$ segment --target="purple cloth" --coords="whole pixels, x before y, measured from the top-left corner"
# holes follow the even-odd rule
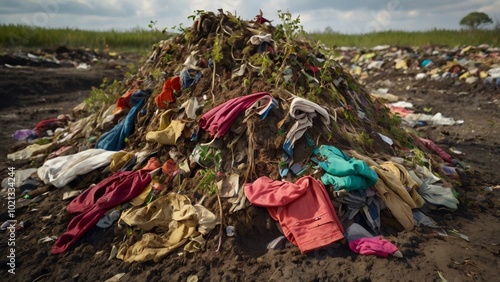
[[[266,98],[269,100],[267,104],[264,108],[266,111],[268,107],[273,105],[272,96],[266,92],[260,92],[232,99],[210,110],[201,117],[199,124],[201,128],[207,131],[216,138],[224,136],[229,130],[231,126],[241,113],[249,108],[261,99]]]
[[[19,141],[30,140],[38,138],[37,132],[33,130],[29,129],[20,129],[22,130],[17,130],[12,136],[14,139]]]

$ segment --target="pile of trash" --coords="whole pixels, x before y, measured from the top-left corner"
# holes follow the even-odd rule
[[[433,87],[440,85],[440,93],[454,92],[456,96],[470,95],[482,89],[495,93],[500,89],[500,48],[486,45],[450,48],[434,46],[426,47],[399,47],[384,45],[366,49],[339,47],[335,49],[338,54],[334,57],[356,79],[369,87],[370,94],[386,101],[386,105],[392,112],[401,116],[406,126],[417,127],[431,125],[455,125],[463,124],[464,120],[456,120],[452,117],[446,117],[440,112],[432,112],[432,107],[416,110],[412,102],[402,101],[400,95],[395,95],[391,93],[413,92],[428,88],[428,83],[433,82]]]
[[[238,234],[243,237],[252,230],[269,230],[269,223],[251,217],[249,210],[265,208],[281,235],[267,245],[270,250],[296,246],[303,254],[342,242],[355,253],[402,257],[397,246],[380,236],[389,230],[411,230],[422,224],[444,231],[425,213],[438,209],[455,211],[459,204],[455,192],[465,174],[461,163],[428,139],[422,138],[401,124],[401,119],[385,107],[385,100],[373,97],[334,59],[334,51],[308,39],[294,21],[285,17],[283,23],[274,26],[261,15],[251,21],[244,21],[229,13],[202,12],[192,26],[179,35],[155,45],[149,58],[134,76],[123,82],[128,88],[114,105],[105,105],[97,112],[85,112],[85,105],[78,106],[79,115],[64,115],[39,123],[36,128],[18,132],[15,137],[28,145],[7,156],[17,168],[29,164],[33,168],[17,171],[15,183],[3,191],[16,193],[19,214],[23,208],[39,202],[42,195],[62,190],[67,212],[74,215],[63,233],[58,234],[51,251],[55,255],[67,252],[91,229],[118,226],[126,239],[115,244],[110,256],[128,262],[159,261],[174,252],[178,255],[201,252],[209,245],[216,245],[219,252],[226,238]]]
[[[437,46],[421,47],[398,47],[386,45],[378,46],[368,49],[361,49],[352,47],[338,47],[336,49],[339,54],[334,58],[344,67],[348,69],[351,74],[361,81],[374,76],[382,69],[391,68],[399,72],[414,73],[413,80],[425,80],[425,79],[436,80],[455,79],[457,83],[476,84],[480,83],[494,85],[492,86],[500,88],[500,48],[484,44],[479,46],[471,46],[450,48]]]
[[[115,60],[119,59],[121,55],[116,52],[93,50],[89,48],[71,49],[64,46],[61,46],[55,49],[51,49],[35,50],[30,52],[14,50],[4,54],[0,54],[0,66],[9,68],[32,67],[59,68],[68,68],[87,69],[96,64],[113,64]]]

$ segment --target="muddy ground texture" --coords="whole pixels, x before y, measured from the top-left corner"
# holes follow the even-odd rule
[[[50,253],[53,242],[40,242],[41,238],[61,234],[65,229],[70,217],[65,211],[66,202],[61,201],[63,190],[54,190],[26,209],[18,211],[17,218],[28,223],[16,232],[16,275],[7,274],[7,237],[2,232],[0,242],[0,270],[3,281],[102,281],[124,272],[121,281],[185,281],[189,277],[207,281],[441,281],[440,274],[449,281],[493,281],[498,280],[500,216],[500,190],[494,188],[499,185],[500,139],[500,90],[479,84],[457,84],[453,81],[413,80],[415,73],[402,73],[388,70],[363,82],[367,88],[375,89],[390,86],[390,92],[413,104],[418,108],[430,107],[446,116],[464,120],[464,124],[451,126],[427,126],[417,129],[449,152],[449,148],[462,153],[452,155],[472,167],[468,178],[458,190],[461,202],[458,210],[454,212],[438,210],[430,212],[431,217],[448,230],[454,229],[468,236],[469,242],[452,234],[446,237],[438,235],[431,229],[420,227],[397,234],[385,234],[403,253],[404,259],[392,257],[386,259],[373,256],[355,255],[344,244],[305,255],[296,247],[291,246],[279,251],[266,250],[266,244],[280,234],[272,224],[268,229],[254,229],[236,226],[236,237],[223,237],[222,251],[215,253],[217,240],[209,240],[205,251],[195,255],[180,255],[173,253],[158,263],[150,262],[129,264],[117,259],[108,260],[113,242],[119,241],[122,233],[113,228],[103,229],[93,228],[74,248],[62,255],[55,256]],[[0,177],[6,177],[9,164],[4,157],[17,146],[11,136],[15,130],[33,127],[37,121],[69,112],[89,95],[91,86],[98,86],[104,77],[120,79],[124,76],[123,69],[103,65],[84,70],[71,67],[26,66],[22,68],[8,68],[2,65],[0,69],[0,120],[2,124],[0,140],[1,166]],[[252,207],[245,211],[247,218],[265,221],[268,217],[266,209]],[[6,220],[6,201],[1,201],[0,222]],[[40,217],[53,214],[52,218],[43,221]],[[123,65],[130,63],[117,62]]]

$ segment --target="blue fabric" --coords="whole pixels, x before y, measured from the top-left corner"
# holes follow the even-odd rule
[[[350,191],[366,189],[374,185],[378,180],[378,174],[368,166],[364,161],[349,157],[342,151],[333,146],[323,145],[316,149],[315,150],[315,154],[323,157],[324,161],[319,162],[319,165],[326,173],[321,177],[321,181],[326,185],[332,185],[336,191],[343,189]]]
[[[202,73],[203,72],[199,71],[195,74],[197,75],[193,75],[189,72],[196,72],[196,70],[186,69],[184,69],[180,74],[182,82],[182,86],[184,90],[185,89],[191,86],[199,81],[202,77]]]
[[[129,112],[126,117],[122,121],[117,124],[109,131],[103,134],[98,141],[95,147],[99,149],[104,149],[110,151],[118,151],[122,149],[125,145],[125,139],[129,137],[133,133],[134,129],[135,121],[137,114],[140,110],[146,98],[149,97],[150,92],[139,90],[132,94],[130,100],[131,108]]]

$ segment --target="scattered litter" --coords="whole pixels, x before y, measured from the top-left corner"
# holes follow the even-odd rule
[[[190,275],[189,275],[186,280],[186,282],[198,282],[198,276],[194,274]]]
[[[231,237],[235,235],[235,230],[234,226],[227,226],[226,229],[226,235],[229,237]]]
[[[57,240],[58,237],[54,235],[50,236],[47,236],[41,239],[39,239],[38,243],[44,243],[51,242]]]
[[[448,230],[448,232],[454,234],[463,239],[469,242],[469,237],[461,233],[454,229],[452,230]]]
[[[125,274],[126,273],[119,273],[110,278],[104,281],[105,282],[116,282],[120,280]]]
[[[116,258],[116,256],[118,252],[118,247],[117,249],[116,245],[112,245],[112,250],[111,248],[110,254],[107,260],[111,260],[115,258]]]
[[[77,196],[81,193],[81,190],[76,190],[72,191],[64,192],[63,197],[63,198],[61,199],[66,200],[73,198]]]

